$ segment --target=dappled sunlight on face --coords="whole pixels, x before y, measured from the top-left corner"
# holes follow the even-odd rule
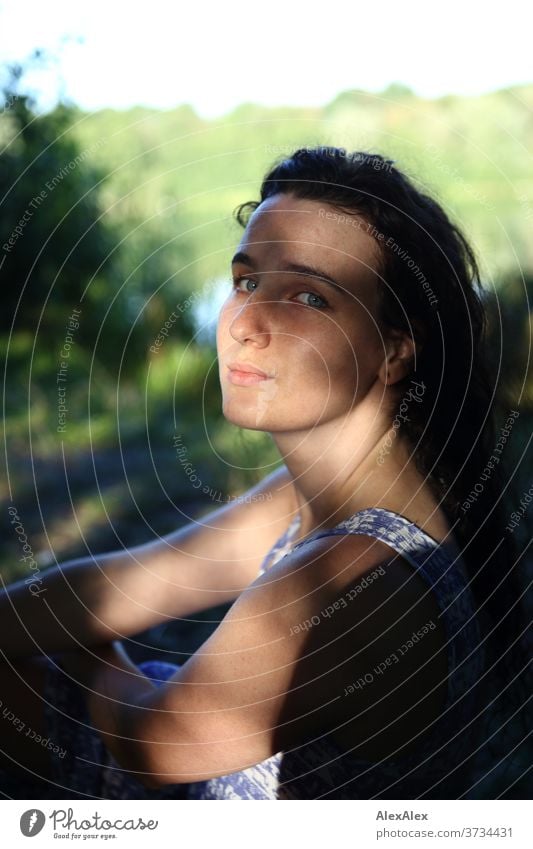
[[[365,396],[375,383],[379,367],[385,356],[385,346],[378,324],[378,252],[374,241],[365,231],[365,226],[354,226],[354,217],[337,216],[333,208],[320,202],[297,199],[289,195],[277,195],[265,201],[253,215],[240,242],[233,264],[233,288],[221,309],[217,333],[220,378],[225,416],[239,426],[275,432],[306,429],[344,415]]]

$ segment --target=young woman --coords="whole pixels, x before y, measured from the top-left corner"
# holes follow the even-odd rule
[[[240,206],[236,216],[245,229],[233,261],[233,284],[220,315],[217,341],[224,414],[234,425],[270,432],[285,463],[239,500],[155,543],[65,565],[43,576],[44,593],[32,598],[23,582],[8,587],[1,598],[3,669],[1,699],[13,717],[0,724],[4,795],[28,794],[29,782],[48,778],[50,797],[242,799],[361,798],[453,798],[474,794],[482,778],[476,758],[483,741],[484,693],[498,696],[521,625],[515,563],[498,502],[498,435],[491,430],[492,393],[483,359],[484,314],[475,260],[467,243],[439,206],[382,156],[327,148],[299,149],[265,176],[259,201]],[[181,668],[158,662],[134,666],[117,641],[168,619],[188,616],[228,600],[235,603],[214,633]]]

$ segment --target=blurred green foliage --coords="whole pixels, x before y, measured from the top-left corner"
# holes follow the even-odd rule
[[[474,243],[490,291],[491,345],[500,384],[505,386],[509,404],[530,412],[533,402],[530,355],[533,278],[533,185],[529,179],[528,151],[533,137],[533,86],[518,87],[475,98],[446,97],[431,101],[420,99],[402,85],[392,85],[380,95],[355,90],[342,93],[324,108],[265,108],[246,103],[222,119],[204,121],[187,105],[166,112],[142,108],[89,114],[62,104],[49,114],[36,116],[22,86],[23,68],[8,69],[0,118],[0,254],[3,306],[0,316],[0,346],[5,364],[4,399],[7,475],[2,498],[15,497],[27,504],[27,523],[45,557],[84,552],[83,533],[95,529],[98,547],[117,544],[117,523],[122,515],[131,517],[123,536],[130,541],[169,529],[182,521],[179,505],[198,501],[198,511],[214,506],[214,496],[200,501],[176,459],[172,438],[180,432],[196,470],[214,493],[234,493],[258,480],[279,461],[268,435],[238,432],[221,418],[215,351],[205,334],[198,336],[198,307],[213,311],[219,287],[228,276],[229,260],[241,233],[231,216],[237,203],[256,198],[262,176],[273,161],[300,146],[329,144],[384,153],[438,198]],[[110,451],[145,460],[145,467],[137,466],[132,487],[125,460],[112,481],[100,488],[92,457]],[[72,489],[44,472],[41,462],[60,469],[66,459],[85,455],[86,471]],[[70,496],[87,506],[80,526],[76,512],[68,518]],[[58,386],[66,388],[65,419],[58,419]],[[68,328],[73,309],[80,310],[77,329]],[[68,361],[61,354],[71,333]],[[65,381],[57,382],[64,362]],[[178,317],[165,329],[172,312]]]

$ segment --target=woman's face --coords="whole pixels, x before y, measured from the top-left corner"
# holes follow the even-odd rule
[[[379,368],[386,356],[385,342],[378,325],[378,248],[362,219],[342,214],[327,204],[280,193],[263,202],[254,213],[245,230],[233,262],[233,288],[220,312],[217,341],[224,416],[238,426],[275,432],[298,431],[347,415],[377,382]]]

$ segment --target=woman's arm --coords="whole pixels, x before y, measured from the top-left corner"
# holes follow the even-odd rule
[[[408,640],[414,630],[438,615],[438,606],[422,580],[413,587],[411,565],[400,566],[396,553],[377,540],[359,535],[321,539],[292,553],[259,578],[238,599],[213,635],[167,682],[155,688],[126,660],[112,656],[106,668],[95,663],[84,681],[92,691],[87,694],[92,721],[120,766],[149,788],[207,779],[241,770],[351,721],[360,714],[363,718],[354,729],[354,742],[364,742],[376,725],[377,733],[393,724],[398,712],[399,697],[386,701],[388,694],[436,661],[446,638],[436,627],[380,676],[370,686],[361,688],[360,681]],[[406,710],[420,701],[419,686],[408,687]],[[375,569],[363,591],[350,592]],[[73,676],[79,680],[85,673],[72,664]],[[426,707],[420,723],[428,724]]]
[[[131,549],[68,562],[43,573],[37,594],[22,579],[0,591],[0,650],[13,657],[76,649],[79,645],[94,646],[133,635],[169,619],[185,617],[208,608],[235,600],[257,575],[263,556],[288,525],[295,512],[295,499],[288,472],[283,468],[277,470],[239,499],[163,538]]]
[[[156,687],[150,680],[131,660],[120,642],[114,641],[109,644],[95,648],[62,653],[58,661],[72,680],[82,687],[93,726],[98,731],[107,747],[119,764],[134,771],[135,767],[131,760],[131,752],[136,749],[124,735],[124,718],[128,708],[139,703],[143,698],[152,694]]]

